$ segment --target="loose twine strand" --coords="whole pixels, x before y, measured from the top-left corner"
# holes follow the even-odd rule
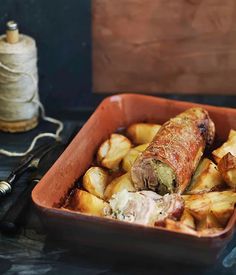
[[[17,152],[9,151],[4,149],[0,149],[0,154],[8,156],[24,156],[33,150],[38,140],[42,138],[47,137],[53,138],[56,140],[60,140],[60,135],[63,129],[64,125],[60,120],[47,116],[46,117],[45,109],[43,105],[38,98],[38,88],[37,81],[33,74],[28,72],[24,70],[15,69],[11,68],[2,62],[0,60],[0,67],[7,72],[13,74],[17,79],[10,80],[15,82],[19,79],[24,75],[29,77],[32,81],[33,85],[32,84],[33,92],[28,99],[21,99],[17,93],[18,98],[9,98],[5,96],[0,93],[0,99],[6,103],[34,103],[35,107],[34,113],[37,113],[38,108],[40,110],[41,118],[45,121],[58,125],[55,133],[48,133],[50,132],[41,133],[34,137],[30,145],[26,151],[22,152]],[[36,46],[35,49],[35,53],[33,57],[35,60],[35,64],[36,64]],[[16,62],[15,66],[16,68],[21,66],[23,64],[17,64]],[[7,75],[4,75],[5,79],[6,79],[5,83],[7,83]],[[34,70],[37,71],[36,65]],[[10,109],[8,114],[10,114]],[[18,93],[21,94],[21,91]],[[19,85],[19,80],[18,83]]]

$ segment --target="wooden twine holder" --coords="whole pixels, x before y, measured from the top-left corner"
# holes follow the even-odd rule
[[[0,118],[0,130],[6,132],[15,133],[20,132],[24,132],[30,130],[34,128],[38,125],[38,117],[37,115],[32,118],[27,120],[13,121],[9,121],[1,120]],[[7,43],[12,44],[18,43],[19,39],[19,32],[17,23],[13,21],[9,21],[8,23],[7,21],[6,39]]]

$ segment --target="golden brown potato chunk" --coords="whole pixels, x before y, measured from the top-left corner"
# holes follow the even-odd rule
[[[201,219],[198,224],[197,229],[199,231],[211,228],[221,228],[221,226],[213,214],[209,213],[208,213],[205,218]]]
[[[180,222],[186,226],[191,227],[189,228],[195,229],[195,222],[193,216],[185,209],[181,217]]]
[[[122,167],[125,171],[129,172],[131,168],[136,159],[140,154],[142,152],[148,147],[149,143],[145,144],[143,144],[130,149],[129,151],[123,159],[122,163]]]
[[[228,153],[230,152],[232,155],[236,156],[236,131],[231,129],[229,135],[228,139],[223,145],[212,152],[212,154],[216,163],[219,163],[220,159]]]
[[[210,199],[205,195],[208,193],[203,193],[205,194],[186,195],[181,196],[184,198],[185,202],[185,209],[198,221],[204,218],[206,218],[205,217],[209,211],[210,203]]]
[[[236,189],[236,157],[234,156],[230,153],[228,153],[221,159],[218,165],[218,168],[220,172],[222,177],[224,180],[231,188]]]
[[[229,133],[228,139],[230,139],[236,136],[236,130],[231,129]]]
[[[129,172],[121,176],[116,178],[110,183],[108,185],[105,190],[104,194],[104,198],[107,200],[109,200],[112,196],[112,195],[121,191],[125,189],[128,191],[135,191],[133,184],[131,180],[131,177]]]
[[[97,156],[98,163],[99,163],[103,166],[110,169],[117,169],[119,166],[119,164],[125,155],[127,154],[131,147],[131,143],[129,139],[122,135],[118,134],[112,134],[109,139],[104,142],[103,142],[98,151]]]
[[[199,233],[196,235],[201,236],[207,236],[216,234],[220,233],[223,229],[224,228],[217,228],[213,227],[215,228],[206,228],[198,231],[197,233]]]
[[[213,191],[217,189],[219,186],[223,184],[223,180],[220,174],[216,165],[210,160],[206,158],[204,158],[199,164],[190,184],[190,186],[188,189],[187,194],[195,194]]]
[[[188,226],[180,222],[169,219],[166,219],[165,225],[165,229],[166,227],[167,229],[179,232],[195,235],[197,235],[197,232]]]
[[[90,167],[86,172],[83,177],[83,186],[85,190],[86,190],[90,193],[100,198],[103,198],[104,194],[104,191],[107,185],[109,177],[107,172],[103,169],[99,167]]]
[[[224,191],[222,192],[215,192],[209,193],[209,197],[211,201],[211,207],[210,209],[212,213],[216,218],[220,224],[224,227],[227,223],[234,211],[234,207],[236,202],[236,193],[232,191]]]
[[[133,124],[127,128],[127,136],[131,139],[134,144],[141,144],[150,143],[160,128],[162,126],[158,124],[144,123],[135,123],[137,124]]]
[[[76,190],[71,199],[69,208],[74,210],[76,211],[80,211],[80,212],[94,215],[99,216],[103,216],[104,214],[104,208],[108,206],[108,204],[104,201],[91,194],[86,191],[80,190]]]
[[[191,195],[183,195],[185,202],[185,209],[189,211],[189,213],[195,217],[199,222],[207,217],[209,213],[213,215],[216,219],[220,226],[225,226],[233,213],[234,209],[234,206],[236,202],[236,193],[230,190],[229,191],[215,192]]]

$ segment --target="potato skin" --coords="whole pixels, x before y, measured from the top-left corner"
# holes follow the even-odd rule
[[[213,151],[212,154],[214,159],[217,164],[220,162],[221,158],[223,158],[226,154],[230,152],[232,155],[236,156],[236,131],[231,129],[229,133],[229,135],[227,141],[221,146]]]
[[[135,189],[132,182],[129,171],[128,173],[125,174],[121,176],[116,178],[110,183],[108,185],[105,190],[104,195],[105,200],[109,200],[112,196],[114,194],[120,192],[125,189],[128,191],[135,191]]]
[[[126,132],[127,136],[130,138],[133,143],[138,145],[141,144],[149,143],[152,141],[156,134],[159,130],[161,126],[162,125],[157,124],[145,123],[136,123],[129,126]]]
[[[195,194],[202,193],[219,190],[220,188],[223,184],[223,180],[219,171],[217,167],[210,159],[204,158],[200,163],[197,168],[197,169],[194,174],[189,187],[188,188],[186,192],[188,194]]]
[[[206,216],[210,213],[213,215],[217,222],[223,228],[227,223],[230,217],[234,211],[234,206],[236,202],[236,193],[231,190],[226,191],[218,192],[212,192],[200,194],[190,195],[183,195],[185,202],[185,209],[188,210],[191,215],[199,222],[200,222],[208,217]]]
[[[226,226],[227,223],[234,211],[236,200],[236,193],[231,190],[226,190],[228,191],[218,192],[212,192],[208,193],[208,195],[211,201],[211,206],[210,208],[211,212],[216,218],[219,223],[222,227]]]
[[[90,193],[98,197],[103,199],[104,195],[104,191],[108,183],[109,177],[108,173],[103,169],[100,167],[90,167],[86,172],[83,177],[83,185],[84,189],[88,191]]]
[[[197,232],[193,229],[181,222],[172,220],[173,219],[166,219],[165,226],[165,228],[169,230],[174,231],[180,232],[193,235],[197,235]]]
[[[220,172],[222,177],[229,187],[233,188],[235,191],[236,187],[236,157],[231,154],[232,153],[227,153],[220,161],[218,165],[218,168]]]
[[[211,203],[209,198],[205,194],[186,195],[181,196],[184,198],[185,202],[185,210],[186,210],[198,221],[204,219],[209,211],[210,205]]]
[[[104,201],[91,194],[86,191],[85,191],[78,189],[77,189],[73,195],[70,201],[69,207],[68,208],[73,210],[88,214],[99,216],[104,216],[104,208],[108,206],[108,204]]]
[[[223,229],[224,228],[220,228],[212,227],[214,228],[209,228],[203,229],[198,231],[197,234],[199,237],[205,236],[209,236],[220,233]]]
[[[193,216],[185,209],[183,212],[182,216],[181,217],[180,222],[186,226],[191,227],[189,228],[195,229],[195,222]]]
[[[215,217],[212,213],[208,213],[206,217],[200,220],[197,226],[197,230],[200,231],[207,229],[214,228],[221,228],[221,226]]]
[[[145,144],[143,144],[130,149],[123,159],[122,162],[122,166],[123,170],[129,172],[136,159],[141,153],[142,152],[148,147],[149,143]]]
[[[129,139],[126,137],[122,135],[118,134],[111,134],[110,138],[103,142],[101,146],[99,148],[97,154],[97,160],[100,165],[109,169],[118,169],[120,163],[123,158],[128,152],[131,147],[131,143]]]

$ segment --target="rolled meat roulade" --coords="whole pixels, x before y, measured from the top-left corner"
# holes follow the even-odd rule
[[[162,195],[166,193],[173,193],[175,192],[181,194],[186,188],[190,181],[191,177],[195,170],[202,156],[206,146],[212,144],[215,134],[215,126],[208,113],[205,109],[198,107],[189,109],[166,122],[160,129],[148,147],[136,160],[131,169],[131,176],[136,190],[152,190]]]

